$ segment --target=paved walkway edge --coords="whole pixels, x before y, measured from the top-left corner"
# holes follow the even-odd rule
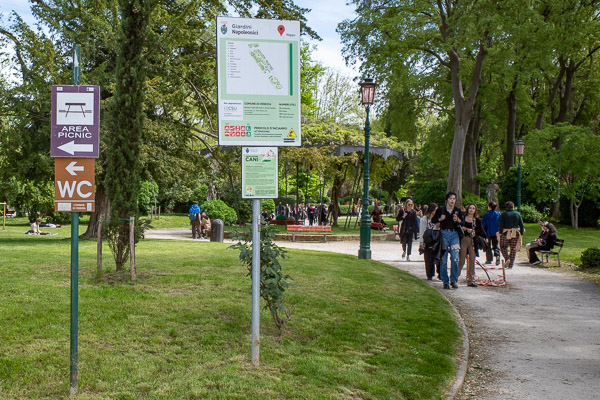
[[[469,337],[467,329],[463,319],[458,310],[450,300],[445,296],[444,296],[451,305],[463,331],[463,335],[462,354],[458,355],[459,360],[459,364],[458,366],[455,380],[452,386],[447,393],[446,400],[453,400],[462,386],[467,372],[469,361]]]

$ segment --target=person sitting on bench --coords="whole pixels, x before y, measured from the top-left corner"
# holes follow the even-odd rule
[[[557,233],[556,229],[553,224],[545,221],[542,225],[542,231],[539,237],[533,241],[527,244],[526,247],[529,263],[533,265],[537,265],[541,263],[536,253],[537,251],[544,250],[551,250],[554,246],[556,242],[557,238]]]
[[[383,213],[380,207],[376,204],[371,212],[370,216],[372,217],[373,222],[382,224],[382,229],[387,228],[387,224],[384,221],[382,217]]]

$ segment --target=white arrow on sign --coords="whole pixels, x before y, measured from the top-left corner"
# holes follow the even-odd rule
[[[93,152],[94,149],[93,144],[77,144],[73,141],[71,141],[59,146],[58,145],[58,149],[72,155],[76,152]]]
[[[69,172],[69,174],[73,176],[77,175],[76,171],[84,171],[84,166],[78,166],[76,161],[72,161],[67,167],[64,168]]]

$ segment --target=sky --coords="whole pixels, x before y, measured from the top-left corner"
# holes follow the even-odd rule
[[[324,40],[320,41],[309,41],[313,44],[316,44],[317,48],[313,53],[313,58],[323,64],[324,66],[340,70],[343,74],[353,78],[358,74],[358,68],[347,68],[341,53],[342,47],[339,36],[336,31],[337,25],[345,19],[352,19],[354,15],[354,6],[348,6],[346,3],[350,0],[296,0],[295,3],[301,7],[311,9],[311,12],[307,16],[307,24]],[[0,0],[0,13],[2,13],[4,21],[6,21],[8,13],[13,10],[19,13],[26,22],[32,24],[34,21],[30,14],[30,3],[26,0]]]
[[[307,24],[323,39],[323,41],[310,41],[318,46],[313,55],[315,60],[319,61],[325,66],[338,69],[343,73],[353,78],[358,74],[358,67],[350,68],[346,66],[342,53],[342,46],[339,35],[336,31],[338,24],[346,19],[353,19],[355,7],[345,4],[350,0],[297,0],[296,4],[302,7],[311,9],[311,11],[307,16]]]

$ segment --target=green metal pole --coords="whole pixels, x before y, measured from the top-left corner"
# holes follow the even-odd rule
[[[79,212],[71,212],[71,302],[70,313],[71,313],[70,324],[70,396],[76,395],[78,386],[78,252]],[[73,85],[80,85],[80,46],[75,45],[73,49]]]
[[[517,207],[520,214],[521,210],[521,156],[519,156],[518,159],[518,177],[517,184],[518,188],[517,195]]]
[[[71,305],[70,310],[71,314],[70,339],[70,396],[77,394],[78,378],[78,244],[79,222],[79,213],[73,212],[71,215]]]
[[[360,232],[360,246],[358,254],[358,259],[371,259],[370,238],[371,240],[371,224],[368,207],[369,205],[369,163],[370,129],[371,131],[369,117],[370,106],[367,106],[366,110],[365,137],[364,166],[364,184],[362,204],[362,210]]]

